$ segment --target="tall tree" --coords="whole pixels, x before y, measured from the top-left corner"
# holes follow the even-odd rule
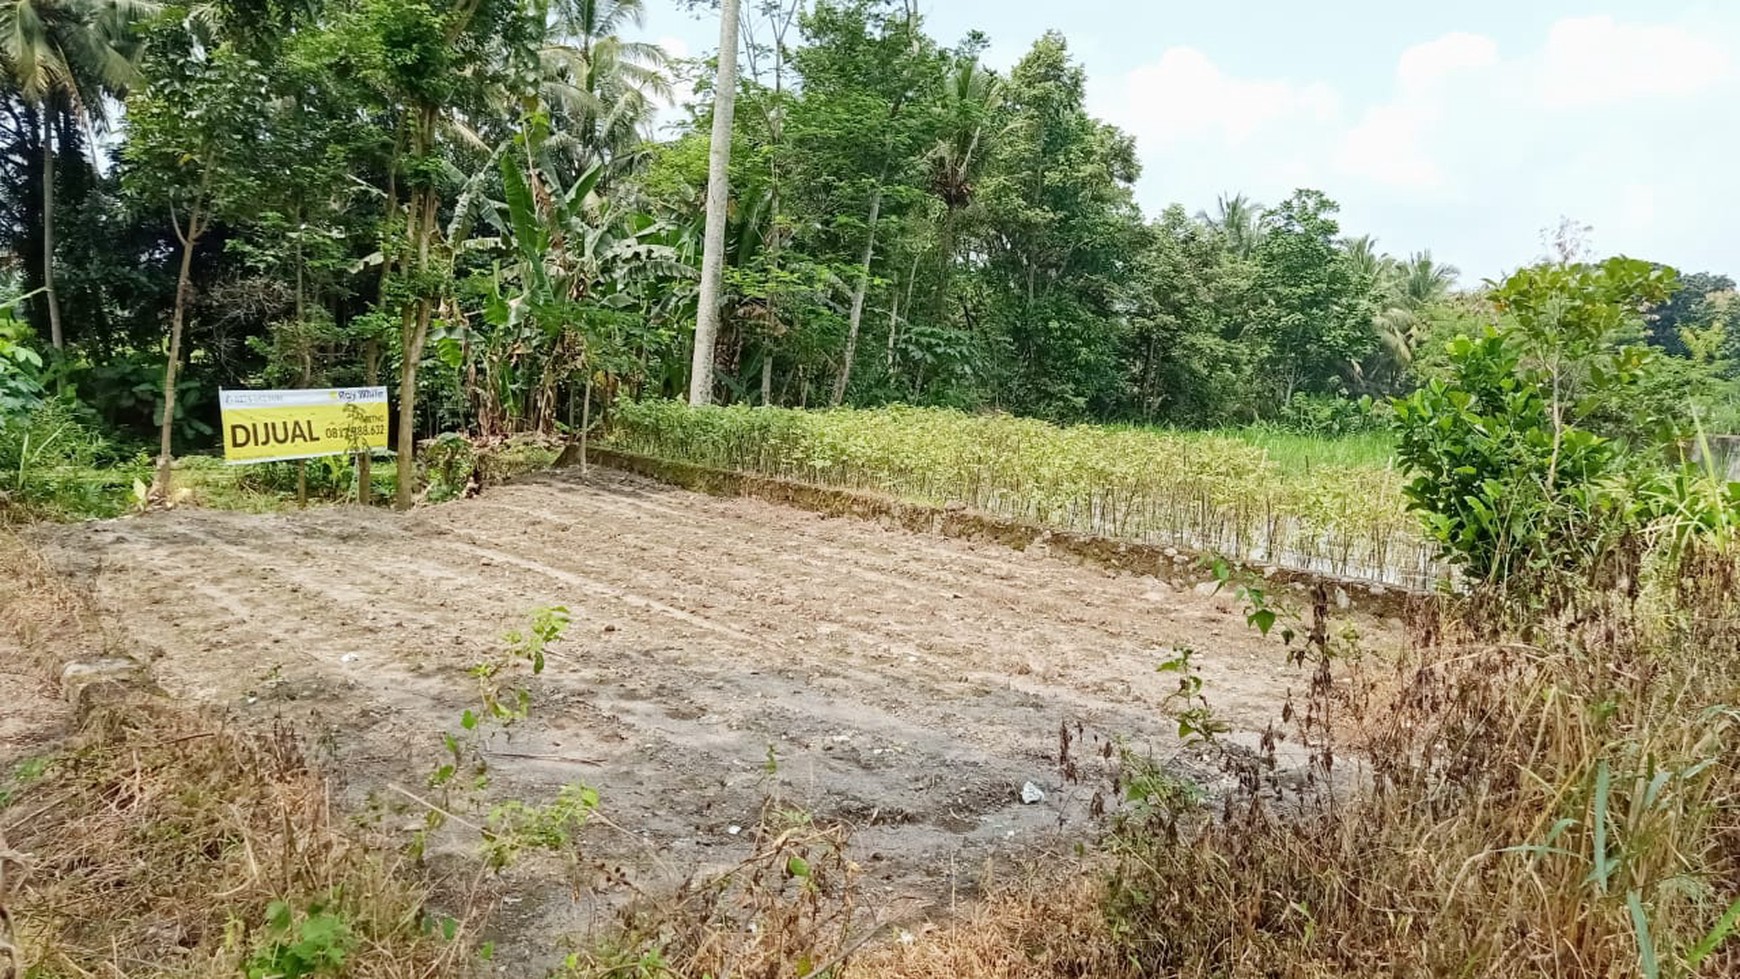
[[[157,12],[159,5],[148,0],[5,0],[0,3],[0,62],[9,83],[24,101],[38,111],[41,123],[43,252],[42,273],[53,348],[64,348],[64,333],[54,271],[55,235],[55,133],[57,120],[68,118],[87,127],[107,126],[109,98],[122,96],[139,77],[133,60],[138,50],[132,28],[138,21]]]
[[[1146,245],[1147,232],[1130,190],[1140,170],[1130,136],[1092,117],[1085,109],[1085,73],[1071,58],[1063,35],[1053,32],[1043,36],[1012,70],[1005,92],[1008,133],[1000,142],[979,193],[984,213],[973,244],[986,255],[982,283],[987,291],[986,311],[1003,335],[1007,370],[998,398],[1015,408],[1058,417],[1080,417],[1108,410],[1123,397],[1118,355],[1130,326],[1136,262]]]
[[[1735,288],[1734,280],[1728,276],[1704,272],[1682,275],[1672,294],[1664,301],[1651,308],[1645,316],[1648,340],[1653,345],[1672,355],[1686,357],[1689,353],[1681,331],[1706,328],[1720,317],[1721,304],[1711,302],[1712,298],[1732,294]]]
[[[989,155],[991,131],[1003,103],[1004,85],[1001,79],[980,63],[975,53],[959,55],[946,82],[942,104],[943,132],[930,151],[931,189],[944,205],[937,241],[939,267],[932,306],[932,319],[940,319],[944,313],[948,287],[956,257],[958,229],[961,213],[972,205]]]
[[[257,137],[266,118],[268,77],[257,62],[219,37],[203,35],[199,21],[184,8],[175,8],[157,23],[150,36],[151,52],[142,65],[146,81],[128,100],[129,136],[125,149],[125,184],[138,201],[166,209],[181,251],[170,321],[159,424],[160,449],[153,484],[153,495],[162,499],[170,493],[178,372],[188,311],[192,301],[192,255],[217,218],[246,211],[254,202],[256,179],[261,169],[251,157],[260,145]]]
[[[464,125],[464,116],[490,120],[502,111],[502,100],[523,97],[543,79],[535,68],[538,44],[548,35],[543,10],[497,0],[358,0],[356,7],[331,25],[335,66],[367,79],[395,130],[387,193],[390,219],[383,232],[383,260],[393,282],[387,298],[398,316],[397,506],[408,509],[414,502],[418,376],[437,309],[450,292],[454,243],[444,238],[440,221],[444,198],[453,185],[446,141],[475,146],[477,136]]]
[[[573,147],[577,171],[583,172],[597,162],[612,165],[601,175],[607,185],[643,142],[643,132],[657,101],[670,96],[666,54],[658,45],[624,38],[624,32],[644,26],[645,8],[643,0],[556,0],[537,50],[542,78],[536,96],[551,117],[553,128],[564,136],[562,143]]]
[[[794,53],[794,66],[803,79],[801,99],[792,106],[789,125],[793,162],[793,190],[818,221],[803,243],[818,257],[826,257],[849,287],[845,328],[829,398],[832,405],[843,401],[851,384],[882,225],[905,214],[924,199],[921,159],[937,138],[936,112],[946,62],[936,45],[922,30],[922,22],[910,0],[840,0],[820,4],[801,20],[805,45]]]
[[[737,82],[738,0],[723,0],[710,145],[702,265],[688,401],[695,406],[712,403],[715,350],[720,321],[732,134]]]
[[[1446,299],[1460,272],[1453,266],[1436,262],[1429,251],[1413,253],[1403,262],[1377,252],[1370,235],[1348,240],[1348,255],[1355,274],[1370,282],[1373,305],[1373,324],[1378,345],[1369,358],[1358,365],[1359,378],[1367,388],[1394,394],[1403,388],[1426,329],[1431,311]]]
[[[1262,239],[1256,250],[1256,274],[1253,284],[1261,303],[1248,330],[1249,338],[1264,345],[1268,380],[1277,404],[1285,404],[1298,391],[1334,393],[1350,367],[1376,343],[1372,323],[1371,280],[1338,243],[1339,226],[1333,217],[1339,206],[1318,190],[1300,190],[1264,215]]]

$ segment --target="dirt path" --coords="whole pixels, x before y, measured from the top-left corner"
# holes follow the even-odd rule
[[[169,693],[231,708],[241,717],[294,719],[333,756],[354,802],[388,782],[415,786],[438,760],[440,735],[475,693],[465,672],[538,605],[566,604],[574,620],[537,688],[532,719],[490,758],[498,791],[541,801],[572,780],[597,786],[612,820],[651,843],[669,865],[683,870],[738,859],[745,844],[732,827],[749,827],[770,790],[819,816],[853,823],[859,858],[889,896],[932,901],[975,874],[987,855],[1078,837],[1093,786],[1060,784],[1056,754],[1061,723],[1173,751],[1159,706],[1173,681],[1153,669],[1175,645],[1196,647],[1210,699],[1234,726],[1254,731],[1272,719],[1295,677],[1276,642],[1255,636],[1226,597],[1178,593],[1157,582],[1003,549],[891,530],[742,499],[721,500],[597,470],[588,481],[566,473],[530,478],[470,500],[403,515],[343,508],[274,516],[190,511],[38,531],[33,542],[142,645]],[[639,848],[601,830],[595,845],[609,857],[633,861]],[[1022,805],[1018,791],[1030,779],[1049,793],[1045,803]],[[779,767],[772,781],[763,768],[771,747]]]

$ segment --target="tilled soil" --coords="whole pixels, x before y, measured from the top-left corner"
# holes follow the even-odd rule
[[[597,787],[615,829],[590,831],[593,850],[648,874],[730,864],[745,855],[749,828],[769,796],[854,827],[854,854],[888,902],[919,910],[969,883],[988,858],[1077,840],[1090,830],[1089,799],[1104,786],[1095,738],[1120,737],[1165,759],[1177,746],[1161,704],[1177,680],[1154,669],[1176,646],[1195,648],[1209,700],[1236,731],[1256,732],[1275,718],[1298,673],[1286,664],[1282,643],[1250,630],[1229,596],[1176,591],[1162,583],[990,545],[944,539],[740,499],[716,499],[597,469],[592,473],[533,476],[476,498],[402,514],[343,507],[267,516],[191,510],[36,531],[34,543],[137,643],[169,694],[229,709],[241,719],[292,721],[334,768],[354,805],[401,785],[417,792],[477,690],[465,669],[502,647],[501,635],[539,606],[566,605],[574,619],[535,685],[530,719],[491,743],[492,794],[542,802],[575,780]],[[530,885],[522,916],[546,935],[576,923],[563,889]],[[1078,731],[1081,780],[1060,776],[1059,727]],[[1029,780],[1047,792],[1043,803],[1022,804],[1020,790]]]

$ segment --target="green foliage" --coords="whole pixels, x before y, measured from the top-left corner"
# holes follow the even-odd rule
[[[144,473],[143,464],[120,455],[90,422],[88,414],[67,400],[51,398],[38,402],[35,407],[0,424],[0,512],[9,504],[21,508],[25,514],[60,519],[111,516],[124,511],[132,481]]]
[[[1298,392],[1281,407],[1274,423],[1280,430],[1302,435],[1333,438],[1381,430],[1388,427],[1385,417],[1377,411],[1371,398],[1353,399],[1341,396]]]
[[[492,869],[501,870],[513,863],[526,850],[560,851],[572,845],[575,833],[584,827],[599,805],[599,796],[596,790],[583,785],[572,784],[563,787],[554,801],[542,806],[532,806],[517,800],[510,800],[491,807],[483,836],[485,861]]]
[[[243,969],[248,979],[303,979],[307,977],[341,974],[347,957],[357,944],[357,939],[348,923],[337,913],[318,901],[299,913],[288,902],[280,900],[272,903],[267,910],[262,944],[251,954]]]
[[[23,325],[9,319],[0,320],[0,430],[34,408],[42,399],[43,389],[39,379],[43,363],[41,356],[26,344],[27,329]]]
[[[1446,374],[1394,404],[1400,459],[1412,477],[1404,491],[1432,537],[1474,582],[1527,591],[1553,576],[1591,567],[1618,540],[1637,529],[1642,514],[1634,505],[1634,451],[1647,452],[1674,429],[1672,413],[1652,414],[1637,392],[1646,387],[1658,362],[1631,342],[1643,304],[1660,298],[1671,286],[1673,271],[1631,260],[1614,259],[1599,265],[1544,265],[1521,270],[1493,290],[1493,302],[1507,315],[1507,325],[1450,341]]]
[[[673,402],[647,401],[621,407],[610,436],[611,443],[628,451],[728,469],[877,492],[930,503],[954,503],[1051,526],[1337,571],[1415,580],[1433,576],[1405,507],[1398,473],[1382,468],[1300,467],[1285,471],[1251,443],[1234,439],[1082,425],[1065,427],[1002,415],[971,415],[947,410],[900,408],[815,412],[739,407],[697,410]]]
[[[1177,736],[1187,746],[1210,740],[1231,729],[1229,725],[1214,714],[1203,692],[1203,682],[1199,669],[1191,663],[1196,652],[1186,646],[1174,650],[1174,655],[1156,666],[1157,672],[1175,675],[1178,686],[1167,695],[1161,706],[1177,721]],[[1129,800],[1151,805],[1155,790],[1151,779],[1144,779],[1141,785],[1133,782],[1129,787]]]
[[[561,638],[571,619],[566,607],[556,606],[535,609],[526,628],[506,631],[500,653],[476,664],[469,671],[477,682],[478,706],[461,711],[458,733],[442,733],[445,758],[429,775],[428,784],[442,792],[450,808],[464,801],[474,806],[489,781],[484,749],[492,727],[505,730],[529,717],[532,695],[527,687],[510,685],[510,671],[521,666],[533,677],[544,672],[547,647]],[[575,834],[598,808],[599,793],[585,785],[566,785],[552,802],[539,806],[512,798],[491,805],[480,824],[466,823],[478,833],[482,856],[491,870],[502,871],[527,850],[569,850]],[[420,853],[425,832],[442,827],[452,815],[449,808],[430,807],[426,826],[413,848]]]
[[[1376,345],[1372,328],[1371,279],[1338,244],[1339,226],[1332,216],[1339,207],[1318,191],[1302,190],[1263,215],[1261,240],[1255,251],[1255,273],[1252,284],[1257,297],[1256,320],[1251,332],[1265,347],[1265,372],[1280,403],[1287,404],[1297,392],[1333,393],[1343,387],[1347,369]]]

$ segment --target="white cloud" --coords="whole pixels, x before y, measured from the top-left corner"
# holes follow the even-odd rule
[[[1496,273],[1521,257],[1538,230],[1566,214],[1595,224],[1603,247],[1695,268],[1735,268],[1733,236],[1706,203],[1733,189],[1729,161],[1740,151],[1740,130],[1716,123],[1740,97],[1740,2],[1732,8],[1652,23],[1631,23],[1604,16],[1562,19],[1531,35],[1454,31],[1393,52],[1370,52],[1390,69],[1390,82],[1373,90],[1339,89],[1318,77],[1288,76],[1283,68],[1242,75],[1201,48],[1171,47],[1126,75],[1090,85],[1091,109],[1136,135],[1146,168],[1137,193],[1150,210],[1176,200],[1191,209],[1211,206],[1216,194],[1239,191],[1271,203],[1300,186],[1318,186],[1343,203],[1343,228],[1374,234],[1396,250],[1430,247],[1474,276]],[[1666,127],[1677,134],[1671,146],[1651,137]]]
[[[1189,47],[1168,48],[1156,62],[1136,68],[1124,79],[1120,120],[1146,143],[1176,143],[1204,137],[1216,137],[1233,146],[1246,143],[1263,128],[1283,119],[1303,117],[1320,122],[1332,121],[1339,113],[1339,98],[1331,87],[1318,83],[1300,85],[1286,80],[1237,78],[1221,70],[1205,53]]]
[[[1497,43],[1487,36],[1463,32],[1452,32],[1434,40],[1412,46],[1402,52],[1398,62],[1397,83],[1404,92],[1416,94],[1432,92],[1457,73],[1486,68],[1498,61]]]
[[[1428,109],[1408,104],[1396,103],[1374,107],[1366,112],[1359,123],[1346,133],[1337,152],[1336,166],[1342,173],[1368,178],[1384,185],[1421,190],[1436,189],[1444,183],[1444,173],[1423,145],[1433,113]]]
[[[1425,144],[1440,129],[1445,110],[1444,102],[1453,92],[1467,89],[1464,76],[1491,68],[1499,61],[1497,43],[1485,36],[1457,31],[1405,49],[1399,58],[1396,71],[1396,94],[1392,100],[1369,108],[1354,127],[1343,136],[1336,153],[1336,166],[1342,173],[1366,178],[1387,186],[1420,191],[1436,190],[1446,183],[1444,171]]]
[[[665,51],[668,56],[674,59],[689,58],[691,50],[689,44],[682,38],[673,35],[659,36],[654,43]]]
[[[1556,108],[1588,106],[1654,96],[1685,96],[1698,94],[1728,78],[1731,57],[1721,44],[1679,26],[1624,24],[1607,15],[1561,19],[1551,27],[1536,76],[1535,93],[1542,104]]]

